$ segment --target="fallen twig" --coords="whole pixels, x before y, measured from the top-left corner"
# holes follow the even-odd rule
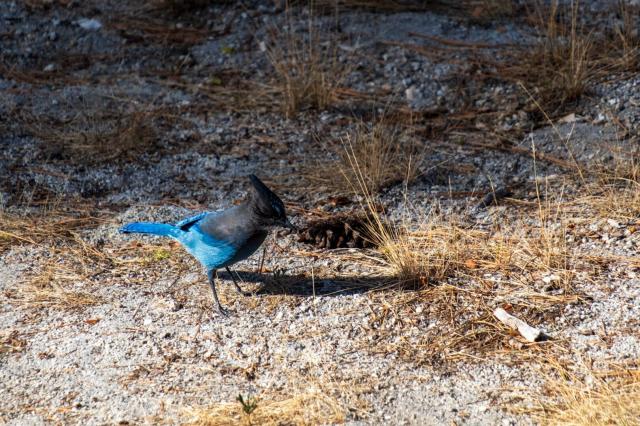
[[[511,315],[501,308],[497,308],[494,312],[494,314],[499,321],[511,328],[518,331],[527,341],[532,342],[543,340],[546,335],[541,330],[533,327],[518,318]]]

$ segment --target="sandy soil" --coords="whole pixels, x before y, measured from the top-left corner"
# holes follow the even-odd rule
[[[162,2],[81,2],[61,0],[0,3],[0,212],[6,231],[0,238],[0,423],[15,424],[231,424],[245,421],[237,395],[259,398],[253,421],[289,424],[532,424],[537,403],[550,397],[551,359],[568,368],[634,365],[640,357],[637,209],[637,198],[603,190],[595,170],[615,170],[635,154],[635,125],[640,114],[637,73],[623,73],[591,83],[589,93],[543,119],[519,84],[492,76],[480,60],[487,51],[480,45],[527,46],[537,38],[518,14],[480,18],[449,9],[379,12],[351,10],[295,18],[271,2],[246,2],[245,7],[223,4],[175,12]],[[222,209],[247,196],[249,173],[257,173],[282,196],[296,225],[361,209],[359,200],[346,185],[336,187],[345,138],[361,125],[392,115],[416,146],[416,178],[406,185],[400,180],[385,186],[377,197],[389,220],[417,229],[436,219],[441,224],[452,218],[468,232],[486,232],[487,247],[499,234],[519,241],[543,241],[542,229],[561,236],[562,264],[505,269],[449,274],[420,286],[398,286],[396,274],[376,249],[340,248],[331,251],[300,242],[296,235],[273,234],[265,244],[268,249],[235,266],[255,296],[237,295],[227,274],[219,273],[222,300],[234,313],[226,319],[215,312],[204,272],[178,245],[167,240],[118,234],[118,227],[135,220],[177,221],[196,211]],[[268,55],[294,34],[309,41],[309,18],[321,31],[320,47],[332,51],[341,71],[334,101],[320,110],[305,105],[288,119],[283,111],[280,85]],[[552,336],[547,342],[529,343],[500,324],[490,312],[503,306]],[[607,22],[613,2],[593,2],[589,24]],[[497,205],[477,206],[492,189],[509,188],[511,193]],[[463,262],[469,270],[481,269],[474,257]],[[532,260],[546,254],[530,249]],[[463,47],[436,41],[461,41]]]

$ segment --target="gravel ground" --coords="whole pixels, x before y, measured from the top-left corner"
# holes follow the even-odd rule
[[[246,85],[248,81],[272,85],[274,73],[263,47],[270,44],[274,27],[305,35],[306,19],[294,25],[276,3],[252,0],[242,8],[223,4],[175,15],[151,2],[137,2],[123,9],[119,2],[60,1],[0,2],[0,207],[9,215],[47,203],[53,212],[87,209],[96,220],[63,236],[0,248],[0,422],[11,424],[178,424],[190,421],[190,409],[234,401],[238,394],[258,396],[264,401],[323,394],[336,403],[346,424],[532,424],[535,420],[513,408],[535,404],[546,381],[539,368],[550,355],[573,363],[589,358],[597,367],[640,360],[637,248],[637,218],[615,203],[629,200],[612,198],[610,207],[588,204],[599,192],[580,193],[600,181],[578,175],[615,169],[636,151],[635,125],[640,116],[636,75],[624,73],[594,84],[590,93],[549,122],[536,122],[528,98],[514,82],[471,78],[477,71],[475,49],[443,49],[419,34],[476,45],[529,44],[536,34],[516,19],[496,18],[478,24],[454,13],[344,11],[314,18],[337,48],[338,62],[349,65],[343,84],[356,99],[322,111],[307,108],[286,119],[276,99]],[[551,342],[525,346],[516,335],[504,335],[499,345],[424,359],[421,336],[448,336],[443,320],[415,290],[379,289],[390,278],[359,249],[322,250],[299,242],[293,234],[269,237],[262,273],[259,253],[235,267],[256,295],[244,298],[235,293],[229,276],[220,272],[221,298],[234,314],[223,319],[213,309],[205,274],[175,243],[147,237],[119,235],[120,225],[137,220],[177,221],[198,210],[222,209],[246,196],[248,174],[255,173],[273,186],[289,206],[294,223],[303,226],[308,218],[358,207],[355,196],[340,206],[327,177],[339,174],[335,163],[343,137],[358,128],[353,116],[376,114],[397,107],[418,117],[409,127],[420,144],[419,177],[406,187],[400,183],[384,189],[379,196],[391,219],[421,223],[436,214],[460,217],[471,229],[541,224],[536,205],[541,190],[550,204],[556,195],[567,203],[565,244],[575,258],[570,301],[519,312],[554,337]],[[453,276],[438,284],[470,288],[478,282],[523,281],[560,300],[565,290],[553,287],[554,271],[532,271],[514,276]],[[475,209],[482,194],[504,187],[512,188],[512,203]],[[55,284],[59,298],[25,292],[34,282]],[[593,23],[605,22],[613,2],[591,4]],[[432,135],[432,115],[449,118],[446,138]],[[489,308],[520,303],[524,295],[496,295]],[[477,120],[456,119],[470,110]],[[543,156],[532,161],[531,148]],[[468,304],[461,296],[449,303]],[[539,395],[522,403],[523,394]],[[499,138],[509,131],[511,144]],[[38,239],[27,230],[23,238]]]

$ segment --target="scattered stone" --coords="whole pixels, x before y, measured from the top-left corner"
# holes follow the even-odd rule
[[[77,23],[82,29],[90,31],[96,31],[101,29],[102,28],[102,24],[99,20],[95,19],[82,18],[77,21]]]

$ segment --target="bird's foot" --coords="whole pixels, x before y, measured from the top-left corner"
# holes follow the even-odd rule
[[[219,314],[226,318],[230,317],[231,312],[219,304],[217,308]]]
[[[255,293],[243,290],[239,285],[236,285],[235,287],[237,292],[246,297],[255,295]]]

